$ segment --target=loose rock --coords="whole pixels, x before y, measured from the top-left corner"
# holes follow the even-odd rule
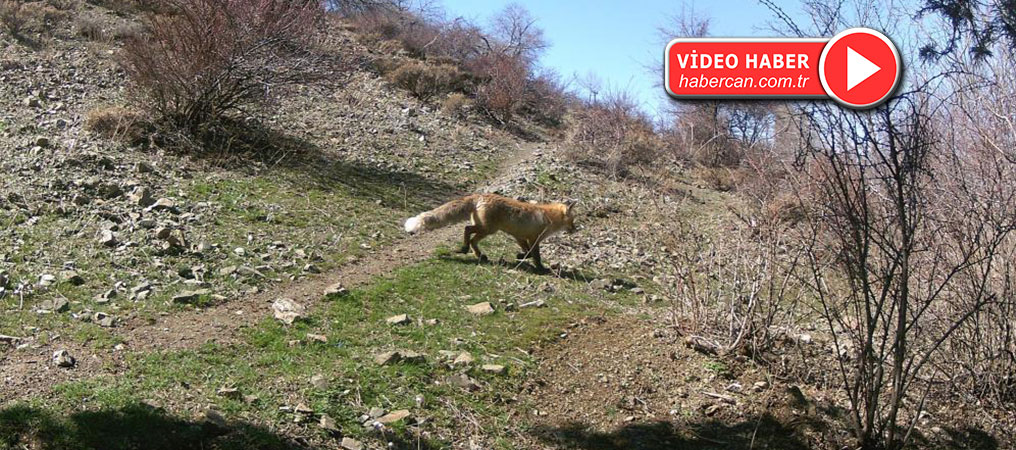
[[[188,291],[183,291],[177,294],[172,297],[172,302],[178,304],[191,304],[198,301],[202,296],[206,296],[211,294],[211,291],[206,289],[198,289],[200,290]]]
[[[214,409],[210,408],[202,412],[199,416],[199,420],[200,420],[210,425],[220,428],[227,428],[228,424],[225,418],[222,413]]]
[[[390,325],[404,325],[408,324],[412,322],[407,314],[401,314],[399,315],[393,316],[386,318],[386,323]]]
[[[344,437],[341,442],[341,447],[345,450],[363,450],[364,446],[361,442],[355,439],[348,437]]]
[[[490,302],[483,302],[481,303],[475,304],[467,307],[468,311],[473,314],[482,316],[485,315],[493,314],[495,311],[493,307]]]
[[[337,425],[334,419],[327,415],[328,414],[323,414],[320,419],[319,426],[326,431],[330,433],[336,433],[341,432]]]
[[[294,321],[303,317],[305,313],[306,309],[303,305],[296,303],[294,300],[286,298],[280,298],[273,303],[272,306],[275,318],[290,326]]]
[[[102,327],[109,328],[116,326],[116,319],[112,316],[103,312],[96,312],[93,316],[93,322],[97,324]]]
[[[398,410],[390,413],[377,419],[377,422],[384,424],[389,424],[404,420],[410,416],[410,412],[407,410]]]
[[[74,366],[76,362],[75,358],[66,350],[59,350],[54,353],[52,358],[53,364],[59,367],[69,368]]]
[[[241,392],[237,388],[229,387],[222,387],[216,391],[216,395],[223,397],[235,400],[241,400],[242,396]]]
[[[117,244],[117,240],[115,235],[113,231],[109,230],[103,230],[100,234],[98,241],[102,246],[109,247],[115,247]]]
[[[485,372],[500,375],[506,374],[506,368],[502,365],[486,364],[481,367],[481,370]]]
[[[341,283],[336,283],[327,287],[324,291],[324,295],[327,296],[339,295],[343,295],[347,292]]]

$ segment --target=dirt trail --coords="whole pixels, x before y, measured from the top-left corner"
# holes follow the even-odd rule
[[[325,289],[337,283],[348,289],[365,283],[377,276],[430,257],[440,243],[454,241],[460,234],[458,226],[443,229],[400,239],[391,245],[379,248],[366,256],[342,265],[330,271],[271,286],[264,291],[250,296],[234,298],[209,308],[168,314],[151,321],[135,317],[112,329],[113,334],[123,341],[123,348],[97,352],[82,344],[61,339],[33,348],[6,352],[0,360],[0,401],[5,402],[14,399],[48,394],[54,384],[89,378],[96,375],[121,373],[128,368],[128,353],[193,348],[209,342],[228,344],[240,337],[238,331],[272,315],[271,304],[278,298],[291,298],[312,311],[324,297]],[[538,144],[527,143],[522,145],[499,165],[496,176],[480,189],[501,183],[515,173],[515,168],[524,166]],[[53,351],[67,350],[77,358],[76,366],[71,370],[55,367],[51,360]]]

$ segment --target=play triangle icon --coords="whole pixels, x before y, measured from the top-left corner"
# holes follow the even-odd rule
[[[881,70],[881,68],[848,46],[847,49],[847,90],[849,91],[873,75]]]

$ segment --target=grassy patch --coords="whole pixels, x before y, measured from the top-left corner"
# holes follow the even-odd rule
[[[242,343],[230,346],[207,345],[198,349],[131,356],[131,370],[123,376],[98,378],[59,386],[57,399],[28,409],[64,425],[53,426],[55,435],[31,437],[44,425],[4,431],[6,443],[37,439],[59,440],[81,432],[73,426],[75,410],[105,415],[117,423],[103,425],[112,432],[136,421],[123,418],[124,414],[156,414],[155,424],[183,423],[202,431],[204,425],[194,417],[208,405],[215,405],[233,424],[226,433],[243,442],[269,443],[283,435],[299,434],[323,443],[333,439],[316,425],[316,416],[298,424],[291,409],[302,403],[335,419],[344,434],[366,438],[372,431],[361,424],[361,416],[375,406],[387,411],[406,409],[425,422],[423,428],[439,435],[476,419],[490,437],[503,437],[509,427],[506,405],[535,366],[529,350],[560,335],[565,326],[586,316],[608,314],[636,298],[623,294],[610,296],[609,303],[595,296],[586,283],[491,265],[477,265],[469,258],[440,257],[398,271],[366,287],[327,301],[308,318],[288,328],[269,318],[250,330]],[[426,355],[426,362],[378,365],[373,357],[390,349],[410,350]],[[465,373],[483,387],[472,392],[447,383],[449,376]],[[467,352],[476,360],[468,366],[451,366],[440,351]],[[468,305],[487,301],[497,309],[492,315],[476,316],[465,310]],[[227,448],[216,435],[201,434],[193,439],[210,444],[205,448]],[[508,303],[518,304],[543,299],[548,307],[507,310]],[[391,326],[384,319],[397,314],[408,314],[412,324]],[[480,371],[482,363],[507,366],[507,374],[499,375]],[[215,394],[221,387],[238,387],[242,396],[227,398]],[[406,426],[397,424],[385,439],[396,440]],[[316,375],[322,376],[326,384],[316,386],[309,381]],[[142,404],[154,404],[166,409],[137,410]],[[328,336],[326,344],[309,338],[307,334]],[[89,448],[69,440],[64,449]],[[129,448],[115,445],[106,448]]]

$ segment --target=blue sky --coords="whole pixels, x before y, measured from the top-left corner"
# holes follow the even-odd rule
[[[670,17],[681,14],[682,6],[711,19],[711,34],[718,36],[752,36],[773,35],[766,28],[773,15],[755,0],[682,2],[678,0],[586,0],[442,0],[445,11],[450,18],[461,16],[485,25],[491,15],[501,10],[509,3],[519,3],[528,9],[537,20],[551,46],[541,60],[542,65],[556,69],[563,76],[593,72],[612,87],[625,88],[636,94],[647,111],[655,112],[662,103],[664,96],[661,88],[655,85],[662,78],[662,74],[651,73],[645,66],[662,59],[664,44],[657,27],[668,25]],[[799,2],[787,2],[787,10],[797,10]]]

